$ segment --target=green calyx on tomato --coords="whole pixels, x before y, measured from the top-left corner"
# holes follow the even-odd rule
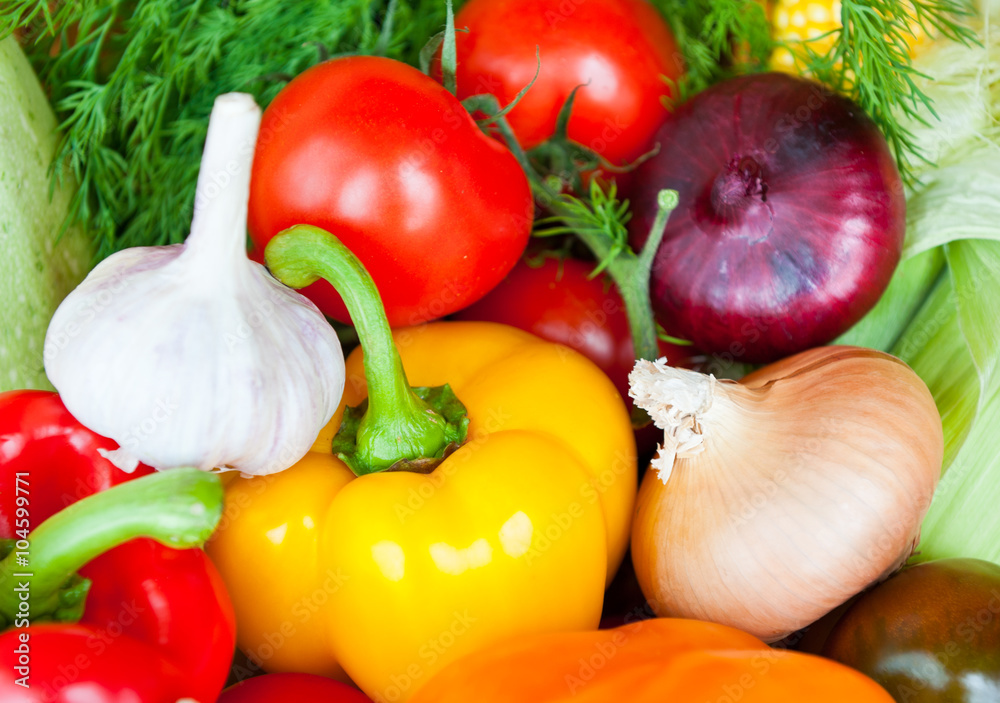
[[[536,83],[506,117],[522,148],[531,150],[555,135],[559,113],[575,89],[581,85],[567,129],[567,137],[616,165],[632,162],[651,149],[654,134],[668,115],[661,99],[672,97],[671,84],[681,76],[683,66],[669,27],[656,9],[644,0],[595,0],[570,4],[557,0],[469,0],[455,17],[455,26],[466,31],[457,36],[457,95],[462,99],[487,92],[495,96],[501,105],[508,105],[536,73],[536,46],[540,52],[541,68]]]

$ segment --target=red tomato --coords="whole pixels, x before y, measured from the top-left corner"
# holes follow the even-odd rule
[[[540,266],[532,266],[523,261],[518,263],[504,281],[480,301],[455,315],[456,319],[501,322],[532,333],[544,339],[571,347],[588,357],[608,375],[624,398],[628,398],[628,375],[634,364],[635,358],[624,304],[619,293],[604,277],[588,278],[595,264],[573,259],[548,259]],[[687,365],[689,352],[686,348],[660,342],[660,351],[673,365]]]
[[[370,703],[370,699],[358,690],[338,681],[317,675],[297,673],[276,673],[247,679],[234,685],[222,693],[216,703],[275,703],[279,701],[311,701],[329,703]]]
[[[253,166],[248,221],[253,242],[261,248],[277,233],[295,224],[311,224],[331,231],[360,258],[378,286],[392,326],[415,324],[449,314],[480,298],[498,283],[516,262],[529,238],[534,206],[526,176],[509,150],[484,134],[452,94],[413,67],[382,57],[347,57],[324,62],[300,74],[283,89],[264,113]],[[320,281],[304,290],[326,315],[348,322],[346,308],[328,283]]]
[[[662,16],[645,0],[470,0],[455,17],[456,28],[470,30],[457,35],[457,82],[459,98],[482,93],[493,93],[505,106],[532,80],[537,70],[536,45],[540,52],[541,69],[537,81],[507,117],[522,146],[529,150],[554,134],[559,111],[576,85],[588,84],[577,92],[567,136],[617,164],[633,161],[651,148],[655,132],[667,115],[660,98],[672,94],[662,76],[676,80],[684,68],[673,37]]]

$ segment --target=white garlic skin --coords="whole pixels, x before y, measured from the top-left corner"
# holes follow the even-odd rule
[[[159,470],[185,466],[236,469],[247,475],[264,475],[284,470],[303,457],[335,412],[343,392],[345,376],[343,351],[335,332],[312,302],[276,281],[263,266],[248,259],[245,252],[246,215],[252,154],[261,112],[248,95],[230,94],[217,99],[202,163],[192,233],[183,245],[124,249],[100,263],[56,311],[48,330],[45,347],[46,372],[70,412],[85,426],[118,442],[122,449],[111,458],[126,470],[138,460]],[[219,188],[220,172],[231,177]]]

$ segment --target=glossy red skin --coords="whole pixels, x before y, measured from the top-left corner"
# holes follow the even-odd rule
[[[576,85],[589,84],[577,92],[567,136],[617,164],[632,162],[652,147],[652,137],[668,114],[660,99],[672,92],[661,76],[675,80],[681,75],[683,66],[672,35],[662,16],[644,0],[470,0],[455,17],[456,28],[469,28],[469,33],[457,33],[457,82],[459,98],[481,93],[494,94],[505,106],[532,80],[538,68],[536,45],[540,53],[541,68],[536,83],[506,117],[523,147],[531,149],[554,134],[559,111]]]
[[[199,701],[214,701],[225,683],[235,647],[235,615],[221,579],[212,563],[200,549],[176,550],[142,538],[120,546],[95,559],[79,572],[93,581],[79,625],[41,624],[0,634],[0,699],[7,703],[173,703],[184,696]],[[22,631],[30,634],[30,689],[14,685],[15,649]]]
[[[122,618],[127,603],[140,612],[133,623],[125,629],[125,636],[152,646],[184,674],[178,685],[184,696],[200,701],[209,701],[221,691],[227,678],[235,647],[236,622],[233,608],[224,584],[213,563],[201,549],[175,550],[147,538],[124,544],[97,558],[81,570],[80,574],[93,582],[82,622],[106,629]]]
[[[30,626],[30,689],[14,685],[15,649],[23,629],[0,633],[0,699],[6,703],[125,703],[173,703],[183,695],[202,701],[213,701],[225,683],[235,645],[235,616],[223,584],[212,562],[198,549],[174,550],[146,538],[125,543],[84,565],[79,574],[93,581],[79,625],[41,624]],[[26,473],[31,530],[69,503],[152,471],[144,466],[130,475],[113,466],[96,451],[116,449],[117,444],[86,429],[68,413],[57,394],[44,391],[13,391],[0,394],[0,538],[16,538],[15,473]]]
[[[522,260],[498,286],[480,301],[455,315],[455,319],[499,322],[530,332],[546,340],[568,346],[583,354],[600,367],[615,384],[623,398],[628,398],[628,375],[634,365],[635,359],[625,308],[620,294],[602,275],[590,280],[595,263],[571,259],[547,259],[539,266],[533,266]],[[685,348],[661,342],[660,351],[674,365],[686,365],[689,352]]]
[[[370,699],[358,690],[341,682],[317,675],[298,673],[274,673],[245,680],[227,689],[219,698],[217,703],[274,703],[278,701],[313,701],[327,703],[371,703]]]
[[[645,240],[656,213],[656,195],[663,187],[678,190],[680,206],[672,213],[652,270],[651,297],[660,322],[705,351],[731,354],[739,361],[767,362],[829,342],[861,318],[880,298],[899,260],[904,236],[905,203],[902,185],[887,144],[875,125],[851,101],[824,91],[818,84],[782,74],[762,74],[732,79],[710,88],[683,105],[658,133],[659,154],[637,169],[629,196],[634,208],[630,228],[634,245]],[[767,198],[738,189],[747,184],[731,166],[750,156],[760,165]]]
[[[14,683],[17,677],[14,649],[20,645],[18,637],[25,630],[10,630],[0,635],[0,698],[6,703],[174,703],[180,698],[177,686],[184,675],[152,647],[123,637],[117,639],[103,651],[100,628],[82,625],[40,624],[30,627],[30,687],[25,688]]]
[[[15,538],[16,473],[30,473],[30,485],[20,487],[30,490],[30,528],[34,527],[72,502],[136,477],[153,472],[149,467],[141,465],[131,474],[127,474],[102,456],[98,450],[109,451],[118,448],[118,444],[87,429],[70,414],[56,393],[36,390],[17,390],[0,393],[0,481],[0,539]]]
[[[310,224],[329,230],[358,256],[376,282],[392,326],[415,324],[449,314],[480,298],[502,279],[523,252],[532,226],[533,201],[527,179],[512,153],[484,134],[456,99],[438,83],[407,64],[380,57],[346,57],[313,66],[290,82],[264,112],[253,165],[248,224],[255,245],[262,249],[275,234],[295,224]],[[320,281],[303,290],[326,315],[349,322],[346,308],[328,283]]]

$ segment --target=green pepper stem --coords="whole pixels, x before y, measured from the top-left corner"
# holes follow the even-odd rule
[[[177,549],[199,546],[211,535],[222,514],[223,492],[219,476],[191,468],[179,468],[130,481],[78,501],[43,522],[28,537],[28,549],[12,551],[0,563],[0,623],[12,623],[26,592],[32,621],[59,611],[61,589],[81,567],[108,550],[136,538],[147,537]],[[29,555],[19,565],[18,551],[27,551]]]
[[[358,425],[355,448],[350,454],[338,454],[358,476],[384,470],[401,461],[440,457],[448,445],[464,437],[464,425],[461,431],[433,407],[415,394],[408,382],[376,285],[358,258],[332,234],[311,225],[296,225],[275,236],[264,251],[268,268],[279,281],[293,288],[302,288],[322,278],[331,283],[341,296],[350,314],[364,352],[364,367],[368,388],[368,407]]]

